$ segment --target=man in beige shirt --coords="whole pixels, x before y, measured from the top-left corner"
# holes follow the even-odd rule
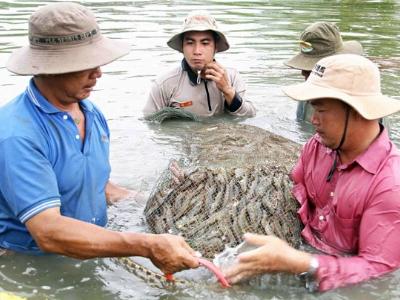
[[[171,48],[183,53],[184,57],[180,66],[157,78],[153,84],[146,104],[143,110],[145,117],[165,107],[174,107],[186,110],[197,115],[205,117],[221,114],[225,112],[237,116],[254,116],[256,111],[252,103],[246,100],[245,95],[246,87],[238,71],[232,68],[225,68],[214,59],[215,53],[225,51],[230,47],[223,33],[218,30],[215,18],[203,12],[195,12],[188,15],[184,22],[183,29],[172,37],[167,43]]]

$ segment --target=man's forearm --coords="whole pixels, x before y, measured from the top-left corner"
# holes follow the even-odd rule
[[[110,181],[109,180],[105,188],[105,190],[106,200],[108,204],[112,204],[120,200],[122,200],[128,198],[131,193],[133,193],[134,192],[115,184]]]
[[[222,91],[227,104],[227,105],[231,105],[232,101],[235,96],[235,92],[236,93],[234,88],[232,87],[228,87],[230,88],[227,88]]]
[[[97,257],[126,256],[149,256],[148,250],[151,244],[154,240],[154,235],[128,232],[117,232],[102,228],[96,225],[77,220],[59,215],[55,215],[53,210],[58,210],[54,208],[45,211],[34,217],[26,223],[28,229],[31,233],[40,248],[45,252],[55,253],[71,257],[82,259]]]

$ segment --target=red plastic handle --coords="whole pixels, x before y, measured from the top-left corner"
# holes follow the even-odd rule
[[[175,281],[174,277],[172,273],[169,273],[164,275],[166,280],[171,282]]]
[[[227,287],[231,287],[229,283],[224,276],[220,269],[211,262],[205,259],[201,258],[199,258],[199,264],[207,268],[212,272],[214,273],[220,283],[222,287],[227,288]]]

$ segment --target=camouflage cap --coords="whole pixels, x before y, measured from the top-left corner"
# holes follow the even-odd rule
[[[225,51],[229,49],[229,44],[225,36],[222,32],[218,30],[217,24],[215,18],[210,15],[204,11],[194,11],[187,16],[184,21],[183,26],[180,32],[174,35],[167,43],[169,47],[180,52],[183,52],[183,48],[182,39],[184,33],[191,31],[213,31],[218,37],[216,41],[216,52],[221,52]]]
[[[357,41],[343,41],[338,27],[334,24],[327,22],[316,22],[307,27],[300,36],[300,53],[285,62],[285,65],[297,69],[311,71],[313,68],[316,62],[325,57],[337,54],[352,54],[363,55],[363,49],[361,44]]]

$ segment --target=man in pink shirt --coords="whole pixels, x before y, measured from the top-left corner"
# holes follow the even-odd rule
[[[292,171],[292,179],[294,183],[293,194],[300,204],[299,215],[304,225],[302,235],[305,241],[325,254],[314,255],[292,248],[285,242],[273,236],[265,236],[250,234],[245,235],[246,242],[259,246],[254,250],[243,253],[238,256],[238,263],[226,271],[226,276],[233,283],[254,275],[272,272],[286,272],[296,274],[303,274],[310,289],[324,291],[348,284],[352,284],[383,275],[400,267],[400,165],[400,154],[397,148],[389,139],[387,131],[377,120],[400,110],[400,101],[381,95],[379,70],[372,62],[361,56],[350,54],[342,54],[324,58],[317,63],[306,82],[282,89],[288,96],[299,101],[309,101],[314,109],[311,119],[317,133],[305,144],[297,164]]]

